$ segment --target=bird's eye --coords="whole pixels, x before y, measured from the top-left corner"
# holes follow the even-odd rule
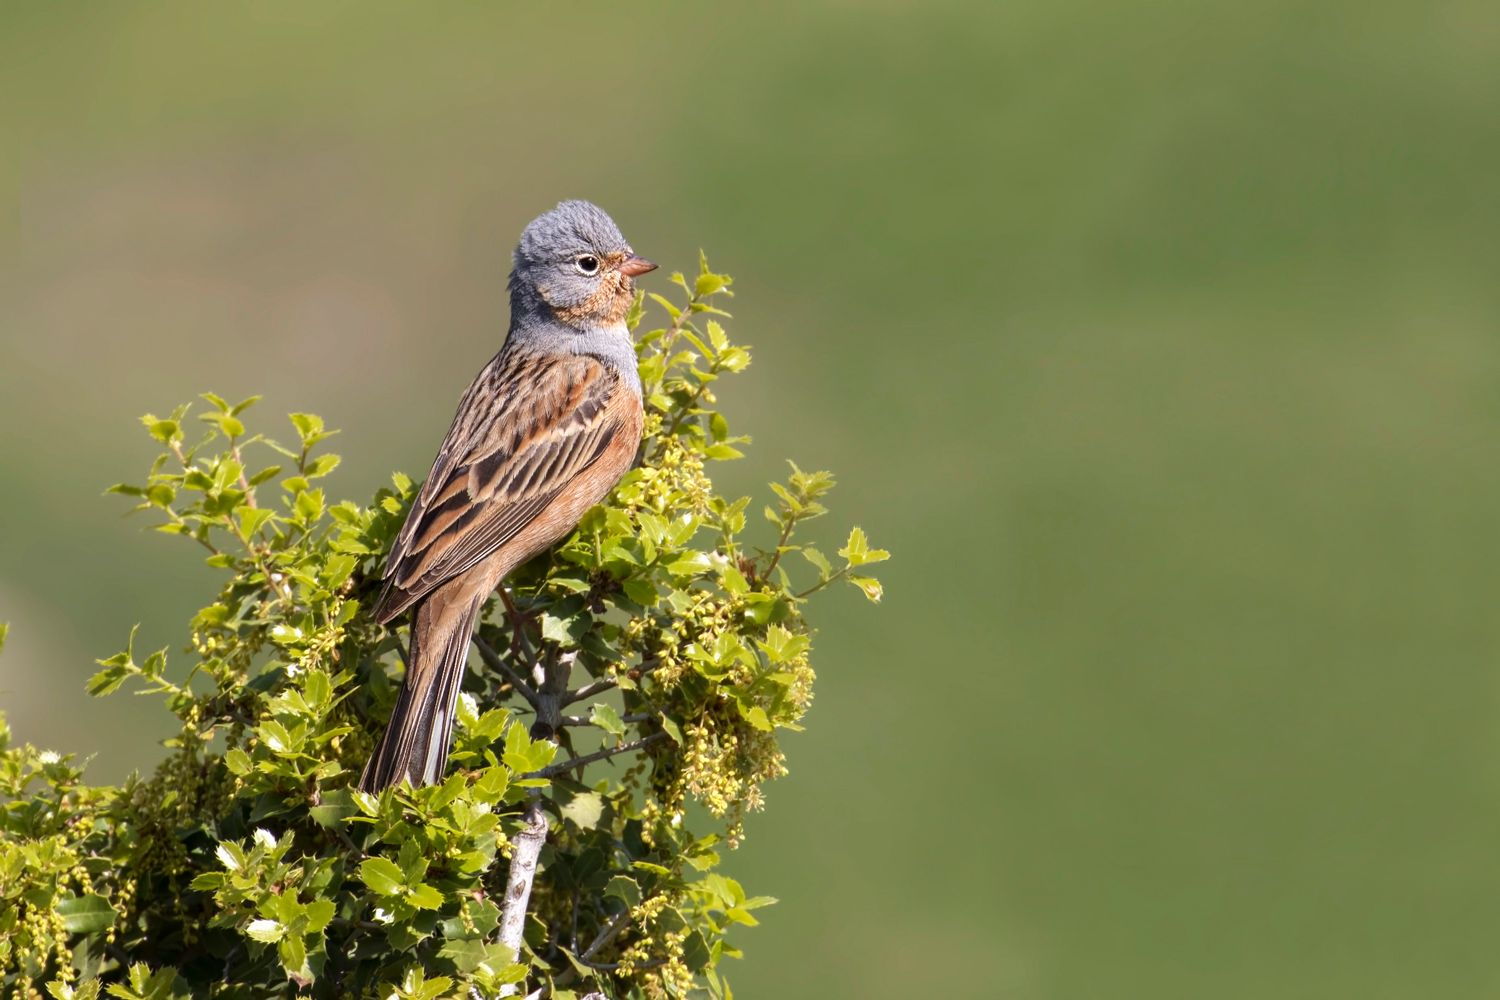
[[[579,272],[586,275],[594,275],[599,269],[600,263],[597,257],[590,255],[584,255],[577,258],[575,264]]]

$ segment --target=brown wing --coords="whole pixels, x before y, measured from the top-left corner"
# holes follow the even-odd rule
[[[617,372],[596,359],[584,356],[542,356],[502,351],[470,386],[431,470],[390,553],[385,574],[386,586],[375,616],[385,623],[445,581],[474,566],[522,530],[565,486],[604,454],[618,429],[607,413],[611,397],[624,390]]]

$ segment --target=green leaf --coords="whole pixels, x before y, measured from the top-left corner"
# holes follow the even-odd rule
[[[592,616],[585,610],[567,617],[556,617],[549,613],[544,613],[540,620],[543,639],[557,642],[565,647],[573,647],[588,632],[593,622]],[[575,603],[579,600],[574,598]]]
[[[254,536],[266,522],[270,521],[275,516],[273,511],[266,508],[253,508],[245,506],[239,508],[236,512],[236,516],[240,524],[241,530],[246,537]]]
[[[438,889],[428,883],[421,883],[411,888],[409,898],[412,904],[422,909],[434,910],[440,908],[444,902],[444,897]]]
[[[869,600],[878,603],[883,595],[882,585],[875,579],[850,575],[848,579],[850,583],[860,588]]]
[[[331,829],[341,826],[346,819],[359,813],[359,809],[348,789],[340,789],[323,794],[321,804],[309,808],[309,815],[320,826]]]
[[[168,444],[175,440],[181,440],[181,434],[178,422],[173,420],[159,420],[148,415],[142,419],[152,437],[164,444]]]
[[[690,971],[696,973],[701,971],[708,964],[710,957],[710,950],[700,930],[694,929],[683,942],[682,947],[683,961]]]
[[[59,900],[54,906],[55,912],[62,917],[66,929],[72,934],[86,934],[104,930],[112,926],[119,914],[106,898],[92,893],[74,898]]]
[[[288,974],[299,978],[304,978],[307,959],[306,947],[303,936],[299,934],[290,934],[280,939],[278,946],[278,957],[283,967]]]
[[[279,921],[268,919],[259,919],[251,922],[245,929],[245,934],[252,939],[264,943],[273,943],[281,940],[287,930]]]
[[[638,577],[633,577],[623,582],[622,589],[630,599],[647,608],[652,607],[658,603],[660,596],[656,588],[649,579]]]
[[[404,887],[404,875],[400,868],[387,859],[378,857],[368,859],[361,864],[359,872],[361,881],[374,892],[381,895],[390,896],[399,894]]]
[[[438,952],[439,957],[450,959],[460,972],[466,975],[475,971],[480,965],[485,964],[488,955],[484,941],[476,939],[455,940],[449,939]]]
[[[327,454],[320,457],[308,464],[305,474],[307,479],[319,478],[328,474],[338,467],[341,462],[341,456],[334,454]]]
[[[604,896],[619,898],[629,906],[633,908],[640,905],[641,899],[641,893],[637,882],[631,877],[624,875],[615,875],[609,881],[604,890]]]
[[[590,722],[594,725],[617,737],[623,737],[626,731],[624,724],[613,707],[604,703],[596,703],[591,707]]]
[[[666,569],[675,576],[693,576],[712,570],[712,562],[706,553],[693,550],[684,552],[674,561],[667,565]]]
[[[636,516],[641,528],[642,533],[655,545],[661,545],[668,533],[668,527],[665,521],[660,517],[647,511],[638,511]]]
[[[232,773],[241,776],[249,774],[253,766],[251,758],[242,748],[232,748],[226,752],[223,759],[226,766]]]
[[[401,846],[397,863],[402,870],[403,882],[408,885],[414,885],[422,881],[425,875],[429,864],[423,855],[421,847],[416,839],[412,838],[405,841]]]
[[[100,985],[100,981],[96,979],[81,981],[76,988],[72,985],[55,980],[47,984],[47,991],[57,1000],[97,1000]]]
[[[97,697],[106,695],[117,689],[129,675],[130,671],[125,666],[112,666],[97,673],[90,679],[87,688],[89,694]]]
[[[756,729],[769,732],[774,729],[765,712],[761,706],[756,705],[742,710],[743,717]]]
[[[757,640],[757,644],[767,655],[772,664],[782,664],[788,662],[806,650],[810,644],[810,639],[806,636],[792,633],[781,625],[773,625],[768,629],[766,641]]]
[[[721,583],[725,590],[733,596],[740,596],[746,594],[749,589],[748,583],[738,569],[733,566],[726,566],[721,575]]]
[[[650,297],[665,309],[675,322],[682,315],[681,311],[669,300],[658,294],[654,293],[650,293]]]
[[[331,921],[336,914],[336,906],[333,901],[325,899],[319,899],[306,904],[305,911],[307,919],[306,933],[314,934],[321,933]]]
[[[804,547],[798,551],[805,559],[819,570],[820,580],[825,580],[832,575],[832,567],[828,560],[817,549],[810,547]]]
[[[856,526],[851,531],[848,542],[844,548],[839,551],[839,555],[847,559],[851,566],[855,566],[882,561],[889,558],[889,553],[883,550],[872,550],[868,549],[866,537],[862,529]]]
[[[600,793],[593,791],[571,793],[566,802],[560,802],[559,811],[563,816],[582,829],[589,830],[597,828],[604,812],[604,801]]]

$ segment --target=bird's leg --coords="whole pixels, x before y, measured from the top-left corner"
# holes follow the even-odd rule
[[[536,671],[538,675],[536,717],[529,734],[533,740],[546,739],[558,740],[557,734],[563,727],[561,712],[577,651],[561,652],[554,650],[538,664]]]
[[[526,647],[524,630],[526,625],[535,620],[537,616],[533,614],[524,614],[517,609],[507,589],[503,585],[498,588],[498,593],[503,603],[512,626],[514,647],[519,651],[525,651]]]

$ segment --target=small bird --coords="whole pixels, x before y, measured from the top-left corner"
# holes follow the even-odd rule
[[[588,509],[602,500],[631,466],[640,444],[644,416],[637,360],[624,318],[634,299],[634,278],[658,267],[634,253],[611,218],[592,203],[568,200],[528,224],[514,253],[510,278],[511,318],[505,344],[464,393],[453,422],[390,553],[374,618],[386,624],[411,608],[409,665],[391,719],[361,778],[360,788],[370,793],[408,780],[412,785],[437,783],[446,765],[454,713],[475,621],[484,602],[514,568],[570,532]]]

